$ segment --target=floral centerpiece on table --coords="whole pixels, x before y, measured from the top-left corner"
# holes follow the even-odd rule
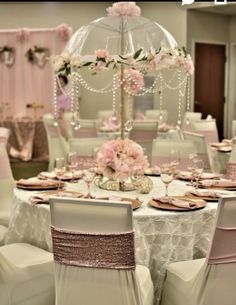
[[[137,175],[143,175],[145,171],[149,166],[147,158],[144,154],[141,146],[135,142],[129,139],[125,139],[123,140],[120,139],[116,140],[112,140],[104,143],[98,152],[97,156],[97,160],[99,171],[103,173],[103,175],[110,179],[118,181],[123,182],[130,177]]]

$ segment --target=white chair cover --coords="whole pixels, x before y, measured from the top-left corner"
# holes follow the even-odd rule
[[[236,178],[236,139],[233,139],[233,144],[232,151],[231,151],[229,160],[227,164],[227,170],[226,174],[227,178],[235,180]]]
[[[77,138],[72,138],[70,139],[69,140],[69,151],[71,152],[75,152],[79,155],[77,156],[82,156],[95,157],[97,150],[108,140],[105,138],[85,138],[81,139]]]
[[[54,120],[53,116],[49,114],[45,114],[43,117],[43,121],[46,131],[48,143],[49,151],[49,164],[48,169],[49,171],[53,170],[54,166],[54,162],[56,158],[62,158],[60,157],[66,158],[66,156],[68,152],[68,145],[66,141],[61,134],[61,132],[59,126],[54,126]]]
[[[10,129],[4,127],[0,127],[0,143],[4,143],[6,145],[8,141],[10,134]]]
[[[0,225],[0,245],[3,245],[4,243],[5,236],[7,231],[7,227]]]
[[[216,224],[213,235],[212,242],[209,248],[209,253],[206,259],[199,259],[191,261],[178,262],[170,264],[167,270],[167,275],[163,290],[161,305],[220,305],[224,304],[231,305],[235,305],[236,295],[235,284],[236,278],[236,197],[221,199],[218,208],[218,215]]]
[[[184,139],[190,141],[194,142],[197,150],[197,154],[199,158],[203,160],[204,164],[204,170],[210,171],[213,167],[212,162],[213,164],[213,162],[210,157],[210,154],[208,145],[207,145],[205,140],[205,136],[200,134],[186,131],[183,132],[184,138]]]
[[[4,143],[0,143],[0,188],[1,192],[0,205],[0,224],[3,225],[8,225],[12,205],[13,195],[13,191],[15,184],[12,174],[11,168],[8,155],[6,149],[5,145]]]
[[[73,137],[78,138],[93,138],[97,137],[97,121],[93,120],[87,120],[81,119],[80,122],[80,129],[77,130],[73,130]]]
[[[180,163],[178,167],[181,170],[187,170],[187,168],[189,160],[189,155],[197,152],[197,150],[194,142],[185,140],[177,140],[171,139],[173,140],[165,139],[157,139],[153,141],[152,150],[152,166],[158,165],[159,166],[163,163],[169,162],[169,159],[170,153],[173,148],[179,151],[180,155]]]
[[[98,119],[103,121],[104,120],[108,119],[108,118],[112,117],[113,113],[113,110],[100,110],[99,112],[98,110],[97,117]]]
[[[236,120],[233,120],[232,123],[232,138],[236,137]]]
[[[192,122],[192,125],[196,133],[199,133],[204,135],[206,140],[206,143],[219,142],[218,130],[217,129],[216,120],[214,119],[204,119],[206,120],[201,120]]]
[[[154,109],[156,110],[146,110],[145,115],[145,119],[148,120],[154,120],[158,121],[159,124],[164,123],[166,123],[168,118],[168,111],[166,110],[160,110]]]
[[[148,158],[149,162],[151,162],[152,142],[153,140],[157,138],[158,124],[159,123],[155,120],[144,120],[140,121],[133,121],[133,127],[131,131],[130,132],[129,138],[134,141],[141,145],[144,150],[144,151]]]
[[[192,124],[194,121],[198,121],[201,120],[202,116],[202,113],[198,112],[192,112],[188,111],[184,113],[183,120],[181,125],[181,129],[185,131],[193,131],[193,127]]]
[[[53,258],[53,254],[28,244],[20,243],[15,244],[11,244],[0,247],[0,305],[55,305],[55,286],[54,281]]]
[[[62,259],[67,258],[67,256],[63,256],[63,250],[52,230],[55,265],[56,293],[56,305],[79,305],[77,304],[89,305],[93,304],[100,305],[126,305],[153,304],[153,288],[148,269],[143,266],[138,267],[134,270],[116,269],[106,267],[115,257],[112,247],[119,243],[120,238],[120,234],[126,235],[133,231],[132,218],[132,209],[130,204],[117,202],[106,202],[93,200],[79,199],[79,200],[56,198],[52,198],[50,202],[51,222],[53,227],[62,232],[73,232],[73,239],[78,237],[82,234],[86,235],[83,242],[72,243],[72,247],[70,251],[75,254],[72,261],[62,263]],[[86,265],[90,258],[94,256],[94,251],[88,252],[100,238],[106,240],[107,235],[109,239],[110,234],[117,235],[117,242],[107,246],[96,248],[95,253],[99,252],[92,264]],[[134,247],[124,242],[121,246],[123,249],[118,256],[122,256],[123,251],[128,251],[132,248],[134,254]],[[108,246],[110,250],[108,258],[109,262],[105,259],[104,250],[106,252]],[[104,261],[103,267],[94,267]],[[88,255],[81,255],[81,251],[85,251]],[[84,248],[84,241],[88,245]],[[69,236],[66,240],[71,240]],[[124,256],[125,260],[129,257]],[[140,287],[141,283],[145,285]]]

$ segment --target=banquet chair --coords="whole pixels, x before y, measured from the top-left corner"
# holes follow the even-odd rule
[[[189,261],[175,262],[168,266],[166,278],[163,288],[161,305],[220,305],[224,304],[231,305],[235,305],[236,295],[235,285],[236,279],[236,245],[235,241],[236,237],[236,197],[226,197],[220,199],[217,211],[217,218],[208,252],[207,257],[202,259],[197,259]]]
[[[168,118],[168,111],[166,110],[159,110],[156,109],[152,110],[146,110],[145,115],[145,119],[148,120],[155,120],[159,122],[159,124],[164,123],[166,123]]]
[[[89,163],[94,164],[96,156],[98,149],[108,140],[105,138],[100,137],[102,138],[83,138],[82,140],[78,138],[73,138],[69,139],[69,152],[76,152],[77,154],[77,160],[81,169],[87,167],[85,163]]]
[[[218,130],[217,129],[216,120],[214,119],[207,119],[203,120],[193,121],[192,124],[193,128],[195,133],[199,133],[204,135],[207,143],[218,142],[219,142]]]
[[[67,139],[75,137],[83,138],[92,137],[96,137],[97,135],[97,122],[94,120],[89,120],[81,119],[79,120],[80,124],[80,129],[76,130],[75,131],[74,126],[71,125],[71,122],[73,117],[73,113],[71,112],[65,112],[63,115],[63,119],[65,124],[66,130],[66,137]]]
[[[98,200],[58,198],[50,198],[50,208],[52,229],[53,250],[55,266],[56,300],[56,305],[79,305],[77,304],[89,305],[93,304],[100,305],[149,305],[153,304],[153,285],[148,268],[140,265],[136,265],[134,254],[134,234],[132,220],[132,207],[130,203],[122,202],[115,202]],[[64,247],[61,242],[63,238],[65,242]]]
[[[133,121],[133,127],[131,131],[130,132],[129,138],[134,141],[141,145],[144,150],[145,155],[147,155],[149,163],[150,161],[151,163],[152,144],[153,140],[157,138],[158,128],[158,122],[156,121],[143,120],[141,121]]]
[[[103,121],[109,118],[110,116],[111,118],[113,114],[113,110],[102,110],[98,111],[97,115],[97,119]]]
[[[0,188],[1,192],[0,205],[0,225],[5,225],[7,226],[9,222],[11,209],[12,208],[13,194],[13,190],[15,185],[14,178],[13,178],[10,164],[9,159],[6,148],[4,143],[0,143]]]
[[[165,139],[157,139],[153,141],[152,150],[152,166],[156,166],[155,165],[159,166],[163,163],[169,162],[170,154],[172,149],[176,149],[179,153],[180,159],[180,163],[178,167],[181,170],[187,170],[188,163],[189,159],[189,155],[192,154],[196,153],[197,150],[194,142],[192,141],[185,140]]]
[[[232,123],[232,138],[236,137],[236,120],[233,120]]]
[[[187,131],[183,131],[184,139],[190,141],[194,142],[197,150],[197,152],[196,152],[199,158],[203,160],[204,164],[204,170],[209,171],[213,170],[215,173],[213,162],[210,151],[210,148],[206,142],[205,137],[204,135],[192,132]]]
[[[194,112],[186,111],[184,114],[181,126],[181,129],[185,131],[193,131],[193,127],[192,124],[194,121],[198,121],[201,120],[202,116],[202,113],[198,112]]]
[[[10,244],[0,247],[0,305],[55,305],[55,292],[54,273],[53,254],[29,244],[23,243],[13,243],[15,244]]]
[[[49,164],[48,169],[49,171],[53,170],[54,166],[54,162],[56,158],[66,158],[66,156],[68,152],[68,144],[64,138],[63,137],[60,130],[59,126],[54,126],[55,121],[54,120],[53,116],[49,114],[45,114],[44,116],[43,114],[43,121],[45,128],[46,131],[49,150]]]
[[[7,227],[2,225],[0,225],[0,246],[4,244],[5,236],[7,232]]]
[[[5,143],[3,144],[7,145],[10,134],[10,129],[4,127],[0,127],[0,143]]]

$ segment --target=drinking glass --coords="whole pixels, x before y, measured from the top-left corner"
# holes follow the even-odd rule
[[[195,159],[193,162],[192,172],[192,176],[195,180],[196,181],[195,188],[195,192],[198,189],[199,181],[203,173],[204,169],[204,162],[200,159]]]
[[[180,163],[180,154],[179,150],[175,149],[171,149],[169,155],[169,162],[171,165],[173,169],[173,173],[175,177],[178,173],[178,167]]]
[[[174,177],[174,173],[175,171],[171,163],[164,163],[166,164],[162,164],[160,168],[160,177],[162,181],[165,185],[165,197],[169,198],[168,190],[169,184],[173,181]]]
[[[67,157],[67,161],[69,169],[72,175],[72,178],[71,183],[72,183],[76,182],[75,177],[75,172],[78,167],[78,163],[77,154],[76,152],[72,152],[68,153]]]
[[[91,196],[90,187],[91,189],[91,185],[95,177],[95,172],[88,170],[84,170],[83,173],[83,179],[87,185],[88,191],[87,196],[86,194],[85,198],[94,198]]]
[[[65,160],[64,158],[56,158],[54,164],[54,170],[56,175],[59,180],[58,190],[62,189],[61,179],[66,171]]]

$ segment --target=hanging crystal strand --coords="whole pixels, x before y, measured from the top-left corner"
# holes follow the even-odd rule
[[[125,131],[129,132],[131,131],[133,127],[132,118],[132,96],[129,92],[127,95],[127,121],[125,123]]]
[[[163,77],[160,71],[159,75],[160,79],[160,83],[159,98],[160,98],[159,105],[160,113],[159,117],[160,123],[162,123],[163,117]]]
[[[182,99],[181,84],[181,72],[179,69],[178,74],[179,89],[178,100],[178,110],[177,125],[177,129],[180,129],[181,125],[181,115]]]
[[[74,78],[75,78],[74,87],[74,100],[75,106],[74,104],[75,114],[75,124],[74,129],[76,130],[80,129],[81,125],[80,124],[80,113],[79,96],[79,88],[78,75],[75,71]]]
[[[186,81],[186,86],[187,96],[187,100],[186,111],[190,111],[190,77],[188,74]],[[190,123],[189,117],[187,117],[186,122],[187,125],[191,124]]]
[[[76,81],[75,76],[75,72],[72,72],[71,77],[72,86],[71,87],[71,111],[72,113],[71,124],[74,128],[76,120],[75,115],[76,110],[75,107],[75,85]]]
[[[58,116],[57,101],[57,78],[56,74],[54,74],[53,85],[53,110],[54,122],[54,126],[58,126],[58,121],[57,123]]]

